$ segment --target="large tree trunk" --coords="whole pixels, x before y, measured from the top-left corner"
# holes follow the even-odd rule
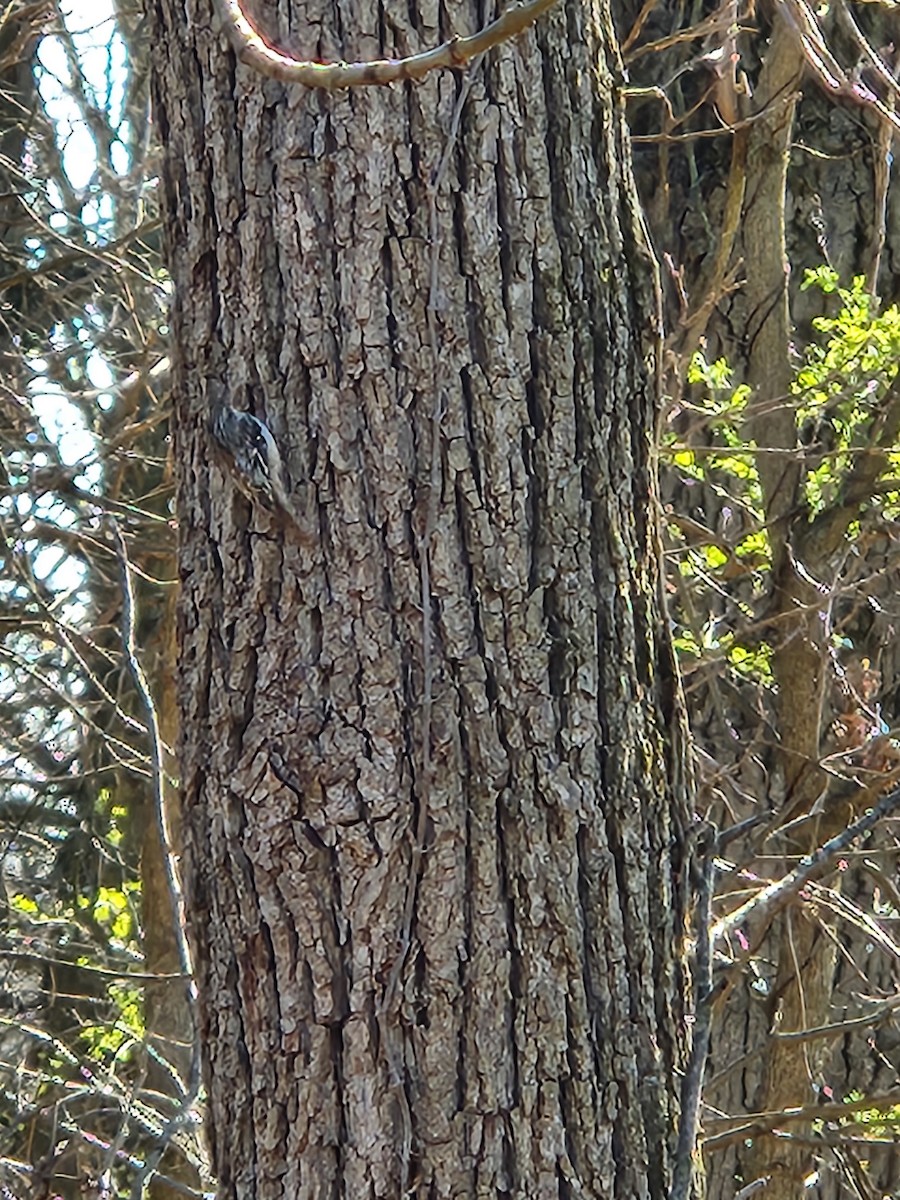
[[[656,285],[636,211],[607,5],[570,2],[466,76],[436,75],[420,85],[337,94],[292,91],[244,71],[210,28],[209,0],[156,0],[157,114],[164,143],[168,249],[177,297],[173,316],[180,516],[182,763],[190,918],[201,994],[212,1151],[226,1196],[664,1196],[672,1163],[684,1010],[684,739],[659,595],[651,438],[655,417]],[[293,4],[290,29],[263,3],[250,12],[276,41],[328,59],[399,53],[478,26],[478,6],[352,5]],[[245,501],[211,458],[207,411],[214,380],[270,424],[283,450],[295,503],[315,544]]]

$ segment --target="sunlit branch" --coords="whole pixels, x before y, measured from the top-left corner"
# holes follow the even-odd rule
[[[829,93],[857,104],[876,110],[883,119],[896,128],[900,130],[900,117],[862,83],[849,76],[838,62],[828,46],[815,15],[805,0],[783,0],[780,9],[797,40],[806,61],[818,83]],[[888,73],[879,71],[879,77],[883,78]],[[870,62],[873,55],[868,55]]]
[[[818,1104],[770,1112],[761,1112],[729,1116],[712,1114],[704,1118],[704,1125],[712,1131],[724,1127],[723,1132],[715,1132],[704,1139],[704,1149],[707,1153],[724,1149],[728,1146],[771,1129],[798,1122],[840,1120],[856,1112],[889,1113],[900,1103],[900,1089],[894,1089],[884,1094],[828,1104]]]
[[[749,901],[715,923],[712,932],[715,939],[731,935],[739,928],[743,927],[748,950],[737,957],[740,962],[754,951],[760,940],[762,931],[776,914],[788,904],[805,886],[827,870],[837,855],[870,830],[882,819],[900,806],[900,788],[896,788],[884,797],[862,817],[809,855],[803,858],[795,869],[778,881],[764,888]],[[896,782],[896,773],[891,773],[883,782],[887,784]]]
[[[177,867],[173,833],[171,827],[165,795],[165,777],[163,757],[163,744],[158,718],[147,678],[137,654],[135,607],[131,565],[123,536],[117,524],[111,520],[110,529],[120,565],[122,584],[122,617],[123,649],[129,672],[146,713],[155,786],[155,802],[157,822],[164,858],[167,880],[174,909],[175,931],[179,960],[183,975],[188,984],[192,1018],[196,1022],[192,959],[186,932],[185,900]]]
[[[438,47],[400,59],[378,59],[366,62],[344,62],[324,63],[297,59],[270,46],[245,16],[238,0],[215,0],[226,31],[239,61],[268,77],[326,90],[369,85],[383,85],[404,80],[419,80],[432,70],[444,68],[460,68],[478,55],[519,35],[555,4],[558,0],[526,0],[513,6],[477,33],[466,37],[453,37]]]
[[[886,95],[900,96],[900,87],[897,80],[865,37],[850,12],[846,4],[842,0],[836,7],[836,13],[860,51],[861,55],[867,60],[870,69],[886,89]]]

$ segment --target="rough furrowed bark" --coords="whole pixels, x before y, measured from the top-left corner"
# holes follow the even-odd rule
[[[655,419],[656,288],[630,182],[629,152],[610,68],[612,39],[607,10],[570,3],[464,77],[443,74],[414,87],[326,96],[262,81],[235,65],[199,0],[158,0],[157,116],[165,145],[168,254],[177,294],[173,314],[180,511],[182,764],[190,918],[201,992],[213,1157],[226,1196],[664,1196],[672,1162],[683,1017],[684,744],[659,596],[651,436]],[[329,59],[397,54],[478,22],[471,5],[371,8],[311,3],[284,28],[264,5],[251,14],[282,45]],[[245,501],[210,456],[207,380],[219,379],[274,430],[314,546]]]

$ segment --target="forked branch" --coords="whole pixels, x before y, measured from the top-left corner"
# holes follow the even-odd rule
[[[351,63],[342,62],[326,63],[297,59],[270,46],[246,17],[239,0],[214,0],[238,60],[266,76],[279,80],[327,90],[368,85],[383,85],[408,79],[418,80],[434,69],[459,68],[478,55],[519,35],[555,4],[558,0],[521,0],[478,32],[467,37],[454,37],[435,48],[399,59],[382,59]]]

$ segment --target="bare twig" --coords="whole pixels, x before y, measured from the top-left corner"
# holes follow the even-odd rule
[[[837,1038],[852,1030],[873,1028],[891,1019],[900,1005],[900,996],[895,996],[880,1006],[875,1013],[812,1028],[785,1032],[774,1032],[773,1036],[779,1041],[809,1041],[824,1038]]]
[[[844,0],[839,0],[835,9],[838,18],[868,63],[871,70],[885,87],[887,96],[900,97],[900,85],[881,57],[874,49],[860,29]]]
[[[689,1059],[682,1084],[680,1121],[673,1180],[668,1200],[687,1200],[691,1195],[703,1083],[707,1061],[712,1020],[712,936],[711,909],[713,888],[714,842],[711,828],[707,837],[698,841],[700,875],[695,923],[696,945],[694,963],[694,1018]]]
[[[120,565],[122,586],[122,640],[127,666],[146,714],[155,784],[156,815],[163,848],[167,879],[175,910],[176,924],[175,933],[180,966],[193,994],[193,972],[192,959],[186,935],[185,902],[177,867],[174,841],[164,796],[165,777],[163,759],[163,743],[159,728],[158,717],[147,678],[137,655],[134,594],[131,575],[131,568],[123,535],[117,523],[111,521],[110,526]]]
[[[639,37],[647,20],[658,4],[659,0],[644,0],[642,7],[630,31],[621,43],[620,50],[624,58]]]
[[[748,949],[740,956],[742,960],[754,952],[765,930],[775,915],[784,908],[801,889],[824,872],[839,853],[849,847],[851,843],[876,826],[882,818],[900,807],[900,788],[896,788],[886,795],[862,817],[801,861],[796,868],[781,879],[758,892],[753,898],[717,922],[713,928],[713,935],[716,939],[734,932],[739,926],[754,923],[754,932],[749,935],[744,931]]]
[[[852,1101],[811,1105],[771,1112],[759,1112],[734,1116],[714,1116],[705,1118],[705,1124],[713,1128],[718,1127],[723,1130],[705,1139],[704,1146],[705,1151],[719,1150],[744,1139],[784,1125],[815,1120],[827,1121],[840,1120],[855,1112],[870,1111],[889,1112],[900,1104],[900,1088],[889,1092]]]
[[[851,78],[834,56],[827,44],[816,17],[805,0],[781,0],[779,10],[793,33],[806,62],[816,80],[829,94],[861,106],[875,109],[884,120],[895,128],[900,130],[900,117],[863,84]]]

